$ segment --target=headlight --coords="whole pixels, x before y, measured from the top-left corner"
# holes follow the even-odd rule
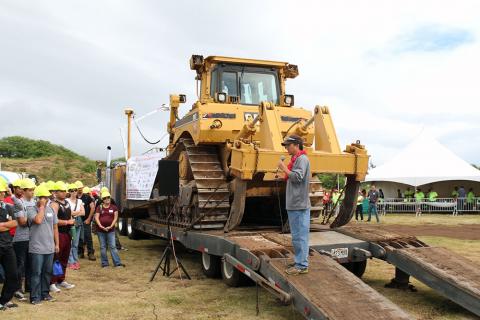
[[[226,93],[218,93],[217,96],[217,101],[223,103],[227,102],[226,101],[227,96]]]
[[[284,104],[287,106],[293,106],[294,104],[294,96],[292,95],[285,95],[284,98]]]

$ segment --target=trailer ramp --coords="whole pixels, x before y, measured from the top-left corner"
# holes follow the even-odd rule
[[[283,242],[269,234],[249,235],[230,236],[227,238],[237,244],[240,248],[256,254],[259,259],[258,268],[251,268],[247,265],[238,266],[238,261],[228,256],[227,259],[242,272],[258,283],[258,273],[273,286],[279,289],[283,294],[278,294],[279,299],[289,296],[289,302],[307,319],[327,319],[350,320],[356,319],[360,320],[371,319],[411,319],[413,318],[379,293],[367,285],[361,280],[328,255],[324,255],[312,250],[309,259],[309,274],[290,276],[285,273],[288,264],[292,262],[291,248],[285,247]]]
[[[343,227],[336,230],[351,236],[370,242],[372,247],[372,251],[377,258],[381,258],[394,265],[400,270],[422,282],[447,298],[453,301],[475,314],[480,316],[480,265],[453,252],[441,247],[431,247],[412,236],[389,232],[375,227]],[[384,249],[384,251],[378,250],[378,246]]]
[[[340,319],[344,320],[377,319],[383,320],[392,319],[412,319],[412,317],[379,293],[364,283],[364,282],[328,256],[315,253],[309,258],[309,274],[291,276],[286,274],[285,270],[288,259],[270,259],[270,265],[274,275],[269,276],[270,280],[276,279],[275,284],[292,295],[295,307],[302,312],[307,319]]]

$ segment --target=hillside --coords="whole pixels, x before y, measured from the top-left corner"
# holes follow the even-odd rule
[[[44,140],[35,140],[17,136],[0,138],[0,160],[2,164],[2,170],[18,172],[25,172],[36,176],[40,182],[50,180],[61,180],[69,182],[81,180],[86,184],[91,185],[96,184],[96,177],[95,175],[96,165],[95,161],[91,160],[72,151],[62,146],[56,145]]]

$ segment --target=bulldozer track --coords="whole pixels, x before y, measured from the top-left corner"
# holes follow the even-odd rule
[[[175,148],[167,158],[168,159],[181,161],[180,166],[186,165],[184,175],[188,177],[187,181],[183,181],[180,188],[188,186],[193,188],[190,205],[186,206],[177,203],[171,223],[173,225],[181,227],[197,229],[222,229],[228,218],[230,207],[229,197],[230,195],[229,186],[218,155],[218,149],[214,146],[196,146],[192,139],[180,139]],[[160,222],[166,222],[166,219],[160,219]]]

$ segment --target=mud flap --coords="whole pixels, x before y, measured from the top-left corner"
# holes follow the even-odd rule
[[[339,213],[335,220],[331,223],[330,228],[335,228],[340,227],[347,224],[352,218],[355,211],[360,183],[360,182],[355,180],[355,175],[346,175],[346,184],[344,194],[344,198],[340,205]]]

